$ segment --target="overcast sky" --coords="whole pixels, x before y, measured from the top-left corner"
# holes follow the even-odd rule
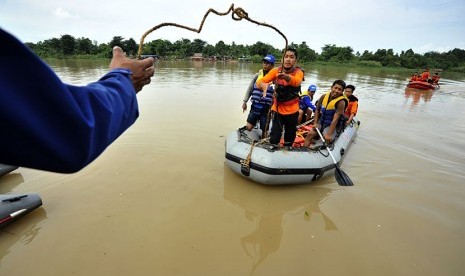
[[[115,36],[121,36],[125,39],[133,38],[138,44],[144,32],[161,23],[168,22],[198,28],[204,15],[209,8],[225,13],[233,2],[235,6],[243,8],[251,19],[272,25],[284,33],[289,42],[300,43],[305,41],[309,47],[320,53],[323,45],[332,44],[341,47],[348,46],[361,53],[365,50],[393,49],[396,54],[412,48],[416,53],[424,53],[430,51],[444,52],[457,48],[465,49],[465,0],[438,0],[434,1],[422,0],[393,0],[383,1],[361,0],[309,0],[287,1],[265,0],[232,1],[218,0],[177,1],[173,0],[108,0],[0,0],[0,27],[13,34],[24,42],[36,42],[68,34],[78,38],[84,37],[102,43],[107,43]],[[256,25],[245,20],[239,21],[232,20],[231,15],[220,16],[210,13],[200,34],[173,27],[164,27],[152,33],[146,38],[146,42],[158,39],[166,39],[172,42],[183,38],[194,39],[199,38],[213,45],[221,40],[228,44],[232,43],[250,45],[260,41],[281,49],[286,45],[284,39],[272,29]]]

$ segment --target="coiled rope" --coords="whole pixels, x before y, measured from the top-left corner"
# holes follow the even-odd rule
[[[182,25],[175,23],[162,23],[157,25],[145,32],[141,38],[138,50],[137,57],[140,58],[143,48],[144,41],[147,36],[152,32],[162,27],[171,26],[181,28],[195,32],[200,33],[203,27],[205,21],[207,17],[210,13],[213,13],[220,16],[224,16],[232,12],[231,16],[233,20],[238,21],[244,19],[252,23],[262,26],[269,27],[277,32],[285,39],[285,44],[284,53],[287,49],[288,45],[288,41],[286,37],[280,30],[273,26],[269,24],[263,22],[259,22],[254,20],[249,17],[247,12],[245,12],[241,7],[235,8],[233,3],[226,12],[219,12],[211,8],[206,12],[204,16],[198,29]]]

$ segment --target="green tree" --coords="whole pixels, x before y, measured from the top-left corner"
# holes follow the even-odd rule
[[[366,49],[360,57],[360,60],[370,61],[373,60],[373,53],[367,50]]]
[[[169,55],[172,55],[173,50],[172,52],[173,45],[170,41],[166,40],[159,39],[152,41],[144,45],[144,48],[143,53],[146,54],[156,54],[162,57],[165,57]]]
[[[221,39],[219,42],[215,44],[215,48],[216,54],[220,56],[220,57],[224,57],[229,55],[229,48]]]
[[[244,55],[246,52],[245,50],[244,52],[244,47],[242,45],[238,45],[233,41],[230,47],[230,55],[234,58],[238,58],[244,56]]]
[[[110,42],[109,41],[109,46],[112,50],[114,48],[112,47],[118,46],[122,48],[123,46],[123,42],[124,38],[120,36],[114,36]]]
[[[93,44],[91,40],[83,37],[81,38],[76,39],[76,54],[86,54],[84,55],[96,54],[97,52],[97,46]]]
[[[191,46],[191,41],[188,39],[184,38],[179,40],[178,40],[173,44],[174,48],[174,52],[177,58],[183,58],[192,56],[194,53],[194,52]]]
[[[62,53],[66,56],[66,55],[70,55],[74,54],[75,48],[76,46],[75,41],[76,41],[74,37],[70,35],[64,34],[66,35],[62,35],[60,39],[60,45]]]
[[[250,46],[250,55],[258,55],[262,57],[268,54],[276,52],[273,46],[264,43],[259,41],[254,44]]]
[[[122,47],[123,51],[125,51],[128,56],[132,56],[132,57],[136,55],[138,50],[138,46],[134,39],[130,38],[130,39],[122,41]]]
[[[97,52],[99,57],[107,58],[111,58],[112,56],[112,48],[114,48],[109,46],[111,45],[107,44],[103,43],[103,44],[98,45]]]
[[[204,56],[208,57],[212,57],[216,55],[216,50],[214,46],[209,44],[205,46],[203,54],[204,54]]]
[[[408,51],[402,51],[400,55],[399,56],[399,60],[400,66],[407,68],[416,68],[420,66],[423,62],[422,61],[422,56],[418,54],[414,53],[415,52],[411,49],[406,50]]]
[[[303,62],[311,62],[316,61],[317,57],[317,53],[313,50],[309,48],[309,47],[304,40],[302,43],[298,45],[296,49],[298,53],[299,60]]]
[[[204,51],[204,49],[207,44],[207,42],[200,39],[194,39],[194,41],[192,43],[192,51],[195,53],[203,53]]]
[[[326,44],[322,49],[322,54],[321,52],[320,58],[322,61],[329,62],[344,63],[349,62],[355,57],[353,54],[353,49],[350,47],[338,47],[335,45]]]

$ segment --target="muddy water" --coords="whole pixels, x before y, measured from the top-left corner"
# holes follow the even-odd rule
[[[153,83],[138,95],[141,115],[137,122],[89,166],[76,174],[66,175],[21,168],[0,179],[0,193],[38,192],[45,205],[0,231],[0,275],[345,275],[464,275],[465,271],[463,260],[465,223],[465,175],[465,76],[443,74],[442,88],[433,92],[404,90],[407,72],[393,73],[383,71],[327,68],[307,68],[305,87],[312,82],[319,86],[316,96],[327,90],[334,79],[342,78],[358,87],[354,93],[360,98],[359,118],[362,122],[357,137],[341,167],[355,183],[355,187],[342,187],[330,176],[308,185],[273,187],[259,185],[231,172],[224,164],[224,139],[227,134],[244,124],[247,114],[241,112],[241,102],[245,89],[258,66],[238,63],[221,63],[159,62]],[[105,73],[105,64],[52,64],[64,80],[77,84],[84,84]]]

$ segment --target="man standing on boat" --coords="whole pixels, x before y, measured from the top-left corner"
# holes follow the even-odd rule
[[[282,66],[273,69],[266,75],[262,78],[257,80],[256,85],[262,89],[264,98],[272,82],[275,82],[276,88],[276,95],[273,101],[272,109],[275,113],[270,135],[270,143],[274,145],[278,145],[281,139],[283,128],[284,130],[284,146],[292,146],[293,143],[296,136],[296,129],[298,117],[300,86],[304,76],[303,72],[299,67],[295,67],[297,59],[297,51],[291,48],[286,50],[284,57],[284,61]]]
[[[430,74],[429,67],[426,67],[424,71],[422,72],[421,77],[421,81],[428,82],[430,79]]]
[[[331,87],[331,91],[321,96],[317,103],[314,119],[314,128],[317,128],[322,131],[324,139],[328,144],[335,139],[338,129],[344,127],[344,113],[348,104],[348,99],[342,94],[347,84],[342,80],[336,80]],[[304,147],[309,147],[313,139],[317,137],[318,134],[313,128],[307,136],[304,143]]]
[[[262,133],[265,133],[268,120],[269,110],[271,106],[272,102],[273,96],[274,91],[272,86],[268,87],[265,98],[263,96],[263,92],[256,84],[257,79],[261,79],[265,75],[274,67],[275,62],[275,58],[272,54],[267,54],[263,59],[263,69],[260,69],[258,73],[254,76],[246,92],[243,102],[242,107],[244,113],[247,109],[247,103],[251,98],[251,108],[247,120],[246,126],[241,128],[240,130],[246,129],[250,132],[254,126],[255,127],[256,123],[259,122]]]

